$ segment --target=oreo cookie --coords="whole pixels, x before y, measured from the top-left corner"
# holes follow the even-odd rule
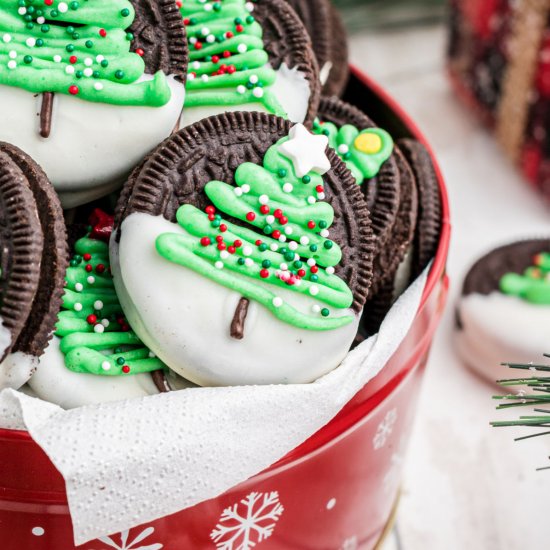
[[[507,369],[501,366],[501,362],[530,363],[548,351],[548,328],[550,320],[550,238],[541,238],[515,242],[492,250],[477,261],[471,268],[465,278],[456,310],[456,328],[455,339],[458,352],[467,366],[483,377],[493,382],[508,375]]]
[[[162,144],[130,177],[119,200],[115,221],[115,238],[111,242],[114,281],[126,316],[139,337],[172,370],[197,384],[208,385],[290,382],[308,382],[337,366],[353,341],[372,278],[374,243],[367,206],[359,187],[324,136],[314,136],[303,127],[264,113],[237,112],[211,117],[178,132]],[[200,345],[204,329],[208,332],[211,346]],[[280,349],[289,351],[285,361],[280,361]]]
[[[190,48],[190,67],[186,88],[186,106],[183,113],[183,125],[187,126],[209,116],[229,111],[241,111],[245,110],[266,112],[287,118],[292,121],[311,123],[318,107],[320,92],[319,74],[310,39],[299,18],[285,0],[260,0],[254,3],[244,0],[237,0],[228,5],[212,0],[204,2],[192,0],[183,4],[180,9],[189,36]]]
[[[418,213],[417,228],[414,240],[411,270],[412,279],[417,277],[434,257],[438,249],[441,226],[441,201],[437,176],[429,153],[423,144],[411,137],[397,140],[397,146],[403,154],[412,170],[418,193]]]
[[[1,386],[18,388],[28,380],[36,365],[36,359],[43,351],[51,336],[63,291],[63,277],[67,260],[66,237],[62,213],[57,196],[43,171],[32,159],[13,145],[0,143],[0,185],[2,246],[0,261],[0,315],[2,323],[2,335],[0,375]]]
[[[319,68],[320,79],[322,86],[322,93],[327,96],[340,96],[345,88],[349,74],[347,39],[345,28],[339,13],[329,0],[287,0],[302,21],[310,37]]]

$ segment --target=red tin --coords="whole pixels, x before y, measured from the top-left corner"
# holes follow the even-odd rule
[[[359,392],[331,422],[297,448],[268,469],[216,498],[142,526],[79,546],[79,550],[176,550],[199,549],[246,550],[256,547],[266,550],[302,549],[307,550],[335,550],[370,549],[376,546],[390,517],[398,494],[403,456],[410,433],[420,386],[431,343],[445,303],[448,285],[445,269],[450,233],[448,201],[443,180],[438,172],[443,207],[441,241],[418,312],[408,334],[383,370]],[[0,430],[0,547],[4,550],[75,550],[63,479],[43,452],[24,431]],[[352,68],[352,74],[345,98],[370,113],[377,113],[376,122],[397,137],[411,135],[426,143],[414,123],[386,93],[357,69]]]

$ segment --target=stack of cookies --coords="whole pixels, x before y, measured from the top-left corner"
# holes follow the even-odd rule
[[[346,89],[348,70],[345,31],[329,0],[127,0],[87,1],[23,0],[0,9],[0,88],[3,122],[0,132],[1,269],[0,274],[0,387],[19,389],[67,408],[201,386],[309,383],[337,367],[352,347],[376,332],[393,302],[430,263],[439,240],[440,206],[436,177],[427,150],[414,139],[396,139],[376,124],[377,112],[365,113],[338,98]]]

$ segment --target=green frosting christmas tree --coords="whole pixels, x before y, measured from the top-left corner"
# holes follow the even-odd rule
[[[345,163],[355,178],[357,183],[361,184],[365,179],[369,179],[375,176],[384,162],[391,156],[393,149],[393,140],[387,132],[379,128],[370,128],[360,131],[357,127],[348,124],[339,128],[331,122],[322,122],[316,119],[313,126],[313,133],[327,136],[330,145]]]
[[[500,289],[503,293],[516,296],[524,300],[534,304],[546,305],[550,304],[550,253],[540,253],[534,259],[534,266],[527,268],[523,274],[509,273],[503,276],[500,281]]]
[[[65,357],[65,366],[75,372],[90,373],[98,375],[124,375],[155,371],[164,368],[164,364],[147,349],[128,325],[117,296],[110,271],[108,246],[107,242],[112,228],[112,217],[97,210],[92,214],[96,225],[91,227],[87,235],[76,242],[75,251],[65,276],[65,289],[61,311],[58,316],[55,334],[60,338],[60,348]]]
[[[60,93],[72,95],[90,101],[127,105],[139,105],[160,106],[168,102],[171,93],[164,74],[158,71],[153,80],[137,82],[144,74],[143,50],[129,51],[133,35],[125,30],[132,24],[135,14],[132,4],[126,0],[73,0],[68,2],[55,0],[0,0],[0,84],[19,87],[33,93]]]
[[[353,315],[331,316],[331,308],[344,309],[351,307],[353,296],[345,282],[334,274],[334,267],[341,261],[341,249],[330,237],[330,228],[334,219],[334,211],[325,199],[322,175],[331,167],[324,151],[328,140],[323,136],[313,136],[300,124],[291,129],[290,138],[282,138],[265,153],[262,166],[244,162],[235,172],[236,187],[220,181],[211,181],[205,187],[205,192],[212,204],[203,212],[191,205],[182,205],[177,212],[177,221],[186,230],[186,235],[166,233],[157,238],[156,247],[161,255],[241,294],[244,299],[257,301],[286,323],[311,330],[327,330],[344,326],[353,320]],[[300,311],[277,294],[280,287],[310,298],[311,304],[309,312]],[[244,222],[238,225],[225,220],[226,215]]]

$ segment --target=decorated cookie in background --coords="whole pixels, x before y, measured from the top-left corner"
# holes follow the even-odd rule
[[[171,370],[200,385],[225,385],[309,382],[336,367],[345,356],[355,336],[372,275],[373,242],[368,211],[360,189],[334,151],[327,148],[327,137],[311,135],[304,127],[267,114],[243,112],[214,116],[183,130],[165,141],[131,176],[121,195],[111,247],[114,281],[126,316],[139,337]]]
[[[327,96],[341,96],[348,79],[349,73],[347,38],[345,29],[339,13],[329,0],[285,0],[290,4],[302,21],[311,39],[315,56],[319,67],[319,76],[322,87],[322,93]]]
[[[129,326],[116,295],[110,269],[108,243],[113,227],[113,218],[100,210],[95,210],[90,217],[91,224],[76,242],[65,276],[65,288],[61,310],[58,315],[54,336],[40,360],[38,368],[29,382],[29,387],[37,396],[66,408],[142,396],[165,391],[171,386],[165,376],[165,366],[150,350],[146,348]],[[173,389],[185,388],[185,381],[174,380]]]
[[[186,74],[187,52],[184,27],[175,4],[172,0],[49,1],[38,3],[31,0],[21,0],[5,6],[0,13],[0,115],[1,120],[0,139],[20,146],[42,166],[59,194],[64,207],[71,207],[104,195],[121,183],[141,158],[172,132],[180,117],[185,94],[183,82]]]
[[[29,379],[37,364],[37,358],[41,355],[51,336],[63,290],[63,276],[67,257],[65,230],[61,208],[54,190],[41,168],[27,155],[12,145],[0,143],[0,274],[0,389],[8,387],[19,388]]]
[[[365,197],[371,213],[373,229],[376,239],[373,282],[369,299],[360,327],[368,334],[376,332],[382,320],[396,298],[405,290],[411,279],[411,250],[415,230],[418,204],[417,191],[413,174],[402,154],[394,145],[391,136],[385,131],[379,128],[363,113],[355,107],[336,98],[322,98],[318,119],[314,124],[313,133],[324,134],[353,174]]]
[[[526,363],[536,360],[543,353],[549,351],[550,329],[550,239],[532,239],[513,243],[495,249],[477,261],[466,275],[456,313],[456,338],[457,350],[466,364],[480,375],[492,382],[510,377],[508,368],[501,366],[501,362]]]
[[[316,113],[319,100],[320,86],[317,66],[308,35],[296,14],[284,0],[259,0],[255,2],[244,0],[219,1],[215,0],[185,0],[180,7],[189,41],[189,72],[186,85],[186,102],[183,114],[183,125],[187,126],[206,117],[228,111],[261,111],[281,116],[295,122],[311,122]]]

